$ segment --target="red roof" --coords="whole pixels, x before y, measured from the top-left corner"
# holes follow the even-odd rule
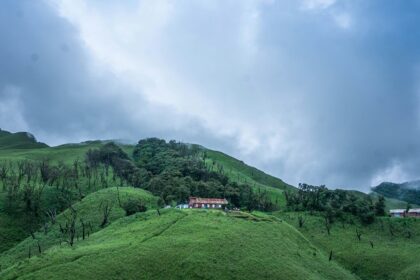
[[[228,202],[227,200],[223,198],[224,199],[216,198],[206,198],[190,197],[189,204],[199,203],[206,204],[228,204]]]

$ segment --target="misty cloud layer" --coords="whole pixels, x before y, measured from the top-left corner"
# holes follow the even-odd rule
[[[152,136],[198,143],[232,154],[293,184],[301,182],[366,190],[370,186],[384,180],[400,182],[420,178],[420,71],[420,22],[418,1],[385,2],[381,1],[312,0],[294,1],[255,0],[243,1],[88,1],[70,0],[10,1],[0,3],[0,127],[13,131],[26,130],[36,135],[40,140],[53,145],[90,139],[119,139],[132,140]]]

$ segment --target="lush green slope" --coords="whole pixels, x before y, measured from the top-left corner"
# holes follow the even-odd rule
[[[43,148],[48,147],[47,145],[43,143],[37,142],[35,138],[32,134],[25,132],[11,133],[0,129],[0,149],[30,149]]]
[[[293,212],[295,213],[277,213],[276,216],[284,219],[299,230],[316,246],[326,253],[333,251],[333,259],[342,264],[345,268],[361,277],[363,279],[420,279],[420,272],[418,262],[418,255],[420,251],[420,220],[410,219],[381,218],[371,225],[360,225],[356,219],[344,223],[337,221],[332,225],[331,234],[328,236],[324,223],[324,218],[320,216]],[[305,222],[302,228],[299,227],[298,218],[302,216]],[[358,240],[357,231],[361,232],[361,241]]]
[[[262,191],[267,191],[273,200],[277,200],[280,206],[285,206],[285,197],[283,192],[287,190],[292,191],[297,190],[292,186],[282,181],[282,180],[267,174],[236,159],[221,152],[210,150],[206,150],[206,165],[215,170],[221,169],[232,181],[239,183],[246,183],[254,187],[254,189],[259,189]]]
[[[93,143],[68,144],[55,147],[50,147],[39,149],[40,148],[32,149],[0,149],[0,160],[22,160],[26,159],[35,160],[39,160],[47,158],[55,162],[61,161],[67,164],[71,164],[75,159],[84,160],[86,152],[90,149],[92,149],[100,147],[103,144],[94,142]]]
[[[1,279],[355,279],[355,277],[333,262],[328,262],[328,257],[319,251],[290,225],[280,221],[245,215],[230,216],[222,212],[191,210],[182,211],[168,210],[158,216],[156,210],[120,219],[104,229],[79,242],[72,249],[65,245],[57,245],[42,255],[25,260],[6,270],[0,275]]]
[[[386,202],[385,200],[387,214],[389,211],[391,209],[405,209],[407,206],[408,202],[393,198],[386,197]],[[377,199],[380,195],[380,194],[373,192],[369,194],[375,199]],[[411,204],[411,207],[420,207],[416,204]]]
[[[408,182],[400,184],[385,182],[371,189],[375,192],[385,196],[386,197],[400,200],[408,202],[414,204],[420,205],[420,181],[415,181],[411,182]]]
[[[111,207],[111,211],[109,217],[109,223],[126,215],[125,212],[119,204],[118,194],[122,205],[130,199],[141,201],[150,209],[156,208],[157,198],[153,196],[149,193],[141,189],[126,187],[117,189],[113,188],[103,189],[89,195],[72,207],[76,212],[76,235],[78,239],[82,239],[82,221],[87,225],[85,234],[91,234],[101,229],[100,225],[103,219],[103,208],[105,204]],[[31,249],[31,255],[35,255],[39,254],[38,249],[38,243],[41,247],[42,252],[43,251],[66,240],[66,235],[60,232],[60,228],[65,226],[72,214],[70,208],[57,216],[55,224],[49,222],[46,230],[44,228],[38,232],[34,233],[34,237],[28,237],[16,246],[0,255],[0,262],[3,268],[8,267],[18,261],[23,260],[28,257],[29,251]]]

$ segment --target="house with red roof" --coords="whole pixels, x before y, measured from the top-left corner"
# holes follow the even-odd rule
[[[189,208],[202,208],[217,209],[221,209],[225,207],[228,203],[229,202],[225,199],[215,198],[204,198],[194,197],[190,197],[189,200]]]

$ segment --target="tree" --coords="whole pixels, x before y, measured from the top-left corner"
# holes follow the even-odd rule
[[[305,218],[304,220],[303,216],[299,216],[298,218],[298,222],[299,228],[302,228],[305,222]]]
[[[101,203],[100,207],[102,211],[103,215],[103,217],[102,221],[100,225],[101,228],[105,227],[108,223],[109,221],[109,217],[111,213],[112,209],[112,204],[111,206],[109,202],[104,202],[106,203]]]
[[[123,208],[125,211],[127,216],[134,214],[138,212],[143,212],[147,211],[147,208],[141,200],[130,199],[123,204]]]
[[[385,200],[384,196],[380,196],[378,200],[375,204],[375,212],[377,216],[384,216],[385,214],[385,209],[386,205],[385,204]]]

